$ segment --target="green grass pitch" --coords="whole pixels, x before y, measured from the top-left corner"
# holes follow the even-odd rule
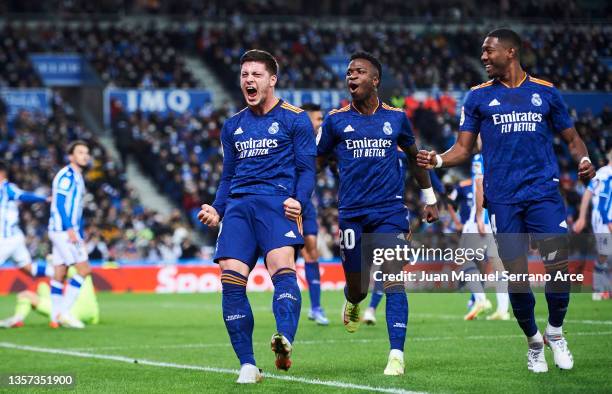
[[[258,385],[239,387],[235,384],[237,361],[230,345],[220,313],[220,294],[141,295],[137,294],[99,294],[102,322],[81,331],[48,329],[46,319],[33,314],[23,328],[0,331],[0,374],[13,373],[34,374],[71,373],[76,375],[76,391],[86,393],[115,392],[131,393],[206,392],[360,392],[373,391],[390,392],[411,391],[437,393],[510,392],[535,393],[612,392],[612,301],[592,302],[589,294],[574,294],[564,329],[575,360],[573,371],[561,371],[554,367],[552,355],[547,349],[548,373],[536,375],[526,370],[526,344],[516,322],[463,321],[467,296],[463,294],[413,294],[409,296],[410,314],[406,347],[406,374],[400,378],[383,376],[388,349],[383,300],[378,312],[378,326],[361,326],[356,334],[346,333],[339,318],[343,297],[340,292],[323,292],[323,301],[331,321],[330,327],[320,327],[307,320],[308,295],[304,292],[302,316],[293,352],[293,366],[289,372],[276,371],[268,342],[274,330],[270,293],[253,293],[249,295],[255,314],[254,340],[257,363],[269,375]],[[0,315],[4,317],[13,313],[14,296],[0,297]],[[540,329],[545,327],[546,305],[542,294],[537,294],[537,313]],[[5,344],[36,347],[47,352],[8,348]],[[77,352],[83,356],[47,353],[48,349]],[[0,391],[19,392],[36,391],[31,388],[9,389],[0,386]]]

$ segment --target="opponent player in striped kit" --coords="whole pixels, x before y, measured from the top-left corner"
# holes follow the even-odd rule
[[[25,273],[34,277],[51,276],[53,271],[51,266],[47,266],[45,262],[33,263],[31,256],[26,245],[25,237],[19,226],[19,203],[41,203],[47,201],[47,197],[41,196],[34,193],[21,190],[14,184],[9,182],[8,175],[9,166],[4,162],[0,160],[0,266],[10,258]]]
[[[503,271],[503,266],[498,254],[497,247],[492,232],[487,209],[483,207],[484,195],[483,186],[484,166],[482,154],[474,154],[472,161],[472,202],[469,216],[464,224],[460,244],[462,248],[473,247],[484,247],[489,261],[496,271]],[[486,297],[481,282],[467,282],[468,287],[472,287],[471,291],[475,300],[470,307],[468,313],[464,316],[464,320],[473,320],[482,312],[492,307],[491,303]],[[486,319],[488,320],[509,320],[508,306],[509,302],[507,291],[507,281],[496,281],[497,310]],[[461,268],[467,273],[480,270],[474,262],[468,262]],[[480,145],[480,138],[478,138],[478,145]]]
[[[52,259],[55,269],[54,275],[51,281],[51,305],[50,326],[56,329],[59,325],[70,328],[84,328],[84,324],[72,315],[70,311],[79,294],[82,284],[91,271],[86,250],[83,239],[83,229],[82,222],[83,204],[86,191],[82,173],[90,161],[89,149],[85,141],[74,141],[67,148],[69,164],[60,170],[53,179],[52,188],[52,196],[49,225],[49,238],[52,243]],[[64,284],[69,266],[75,266],[76,272],[69,281],[64,294]]]
[[[612,255],[612,237],[611,233],[612,225],[612,149],[607,153],[608,164],[597,171],[595,178],[592,179],[582,198],[580,209],[579,217],[574,226],[574,231],[578,233],[582,232],[585,226],[588,206],[592,203],[591,219],[592,229],[595,236],[598,256],[598,260],[595,264],[593,275],[593,300],[597,301],[609,299],[611,290],[609,271],[609,260]]]

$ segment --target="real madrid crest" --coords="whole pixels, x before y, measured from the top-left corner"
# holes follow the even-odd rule
[[[393,132],[393,130],[390,123],[388,122],[384,122],[383,128],[383,132],[387,135],[391,135]]]
[[[279,126],[278,122],[273,122],[269,128],[268,131],[271,135],[276,134],[279,130]]]
[[[537,93],[535,93],[532,95],[531,102],[534,106],[541,106],[542,104],[542,100],[539,94]]]

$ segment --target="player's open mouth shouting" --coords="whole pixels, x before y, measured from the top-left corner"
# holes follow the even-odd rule
[[[253,101],[256,99],[257,95],[257,88],[254,86],[247,86],[245,90],[246,92],[246,96],[248,101]]]

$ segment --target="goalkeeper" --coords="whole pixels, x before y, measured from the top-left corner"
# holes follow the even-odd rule
[[[24,326],[24,321],[29,314],[33,310],[44,316],[49,317],[51,309],[50,288],[47,282],[39,283],[35,292],[27,290],[18,293],[14,316],[0,321],[0,328],[15,328]],[[86,324],[97,324],[99,321],[99,308],[91,276],[88,276],[83,283],[82,289],[75,303],[71,309],[71,313],[78,319]],[[68,276],[71,277],[75,272],[72,266],[69,271]]]

